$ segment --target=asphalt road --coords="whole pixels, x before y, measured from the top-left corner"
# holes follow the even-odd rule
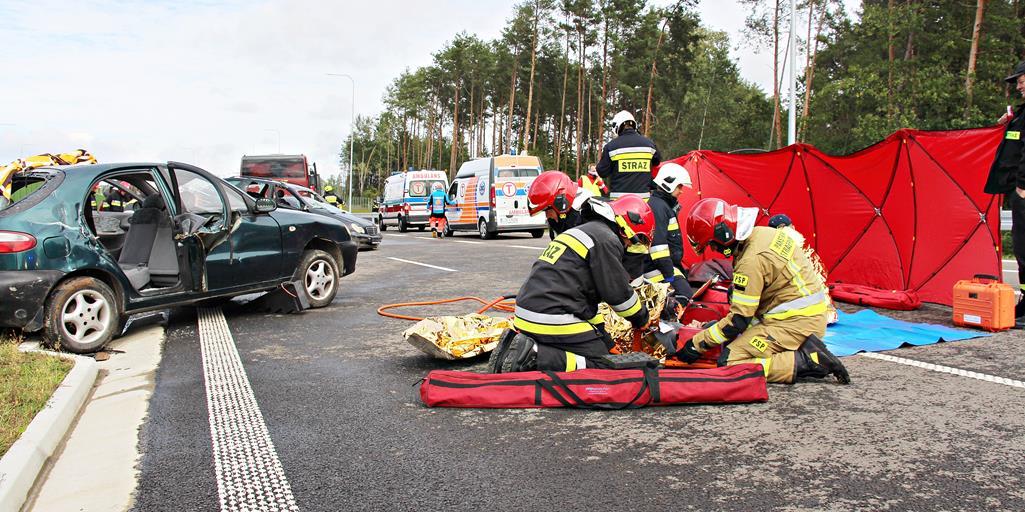
[[[465,235],[438,241],[412,231],[401,237],[389,230],[379,251],[360,253],[356,273],[343,279],[343,289],[331,307],[290,316],[255,313],[236,303],[224,309],[228,324],[297,505],[302,510],[850,510],[1025,510],[1025,390],[860,356],[844,358],[854,381],[849,387],[823,382],[771,386],[769,403],[731,406],[692,406],[609,412],[565,410],[476,410],[428,409],[419,403],[414,385],[432,368],[482,371],[485,360],[457,363],[435,360],[407,345],[399,334],[412,323],[376,316],[380,304],[470,295],[488,298],[515,292],[545,241],[515,234],[484,242]],[[219,510],[218,497],[195,313],[182,309],[172,319],[148,419],[143,428],[136,510]],[[893,351],[893,355],[1019,380],[1025,379],[1025,354],[1021,330],[980,339]],[[949,324],[949,309],[928,307],[908,318]],[[430,313],[468,313],[470,305],[430,309]],[[456,271],[428,268],[390,258],[427,263]]]

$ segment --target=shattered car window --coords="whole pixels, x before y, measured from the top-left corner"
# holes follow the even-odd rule
[[[0,193],[0,211],[8,208],[30,197],[39,189],[44,185],[48,178],[44,175],[38,175],[16,174],[12,180],[11,197],[9,198]]]

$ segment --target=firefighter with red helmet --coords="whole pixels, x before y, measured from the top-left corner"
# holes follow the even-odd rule
[[[528,190],[528,212],[532,216],[540,212],[545,212],[549,227],[550,237],[554,240],[556,236],[566,230],[576,226],[580,223],[582,211],[592,195],[586,190],[581,188],[567,175],[559,171],[544,171],[531,184]]]
[[[644,277],[653,282],[668,282],[672,288],[673,295],[683,300],[689,300],[693,293],[686,276],[683,266],[683,241],[678,220],[679,204],[678,199],[686,189],[691,189],[691,181],[688,171],[678,164],[670,162],[660,166],[650,186],[652,191],[649,201],[655,220],[655,227],[649,259],[646,259]]]
[[[612,340],[600,326],[603,322],[597,308],[602,301],[608,303],[617,314],[630,322],[635,329],[649,324],[648,310],[632,287],[622,262],[628,247],[648,247],[655,220],[648,205],[637,196],[627,196],[611,203],[594,202],[585,222],[558,235],[539,256],[517,295],[513,330],[503,335],[489,362],[489,368],[494,374],[531,370],[572,371],[585,368],[606,368],[610,366],[606,357],[613,346]]]
[[[698,254],[709,248],[735,260],[730,311],[725,317],[687,340],[675,355],[684,362],[693,362],[713,346],[724,345],[718,364],[760,363],[769,382],[792,383],[801,378],[821,378],[832,375],[844,385],[850,382],[847,370],[838,358],[829,351],[821,340],[825,333],[829,301],[821,276],[813,270],[807,255],[785,228],[755,227],[758,210],[730,205],[720,199],[703,199],[694,204],[686,221],[687,237]]]

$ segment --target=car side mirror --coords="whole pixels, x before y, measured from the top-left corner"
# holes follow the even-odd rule
[[[277,210],[277,204],[271,199],[262,198],[256,200],[255,205],[255,213],[268,213]]]

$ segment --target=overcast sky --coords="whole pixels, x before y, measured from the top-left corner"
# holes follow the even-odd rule
[[[186,161],[223,176],[237,174],[241,155],[271,153],[282,153],[305,153],[327,174],[337,173],[338,146],[349,130],[351,90],[349,80],[326,73],[348,73],[356,79],[356,114],[378,114],[385,86],[405,69],[429,64],[433,53],[461,30],[493,40],[512,11],[512,1],[482,0],[289,1],[181,0],[134,2],[111,0],[18,1],[0,0],[5,37],[0,47],[0,164],[31,154],[87,148],[101,161]],[[746,78],[771,91],[771,52],[758,52],[743,43],[742,28],[746,12],[733,0],[703,0],[698,8],[706,26],[730,32],[737,62]]]

